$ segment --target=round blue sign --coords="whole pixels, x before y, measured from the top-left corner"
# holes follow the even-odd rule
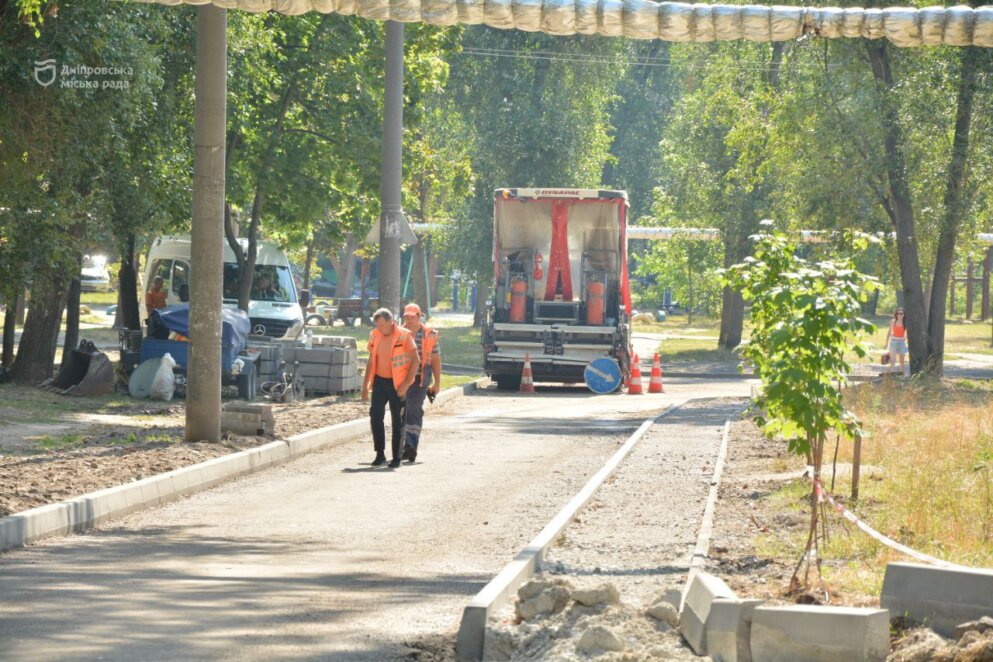
[[[608,357],[599,357],[586,366],[584,373],[585,382],[591,391],[598,394],[610,394],[620,387],[622,380],[622,373],[616,360]]]

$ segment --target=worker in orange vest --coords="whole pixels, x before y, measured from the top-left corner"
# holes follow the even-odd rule
[[[416,303],[410,303],[403,310],[404,327],[411,332],[421,358],[415,379],[407,394],[405,410],[405,443],[403,459],[413,463],[416,459],[420,435],[422,430],[424,410],[424,398],[429,395],[433,400],[439,389],[441,378],[441,357],[437,330],[421,321],[421,310]]]
[[[375,328],[370,334],[368,347],[369,357],[362,388],[362,400],[369,400],[371,391],[370,418],[376,456],[372,466],[380,466],[386,463],[384,417],[386,405],[390,407],[392,429],[390,469],[400,467],[400,443],[403,430],[403,400],[416,376],[416,367],[419,359],[412,333],[395,322],[393,314],[383,307],[373,314]]]

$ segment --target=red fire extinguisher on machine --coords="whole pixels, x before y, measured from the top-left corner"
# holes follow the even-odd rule
[[[534,260],[533,277],[536,282],[542,279],[544,275],[542,265],[543,261],[543,257],[540,253],[536,252],[535,255]]]
[[[526,299],[527,283],[525,279],[517,277],[513,279],[510,286],[511,292],[511,301],[509,315],[510,321],[520,323],[525,321],[526,311]]]

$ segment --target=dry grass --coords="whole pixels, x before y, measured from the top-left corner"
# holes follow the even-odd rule
[[[849,390],[848,401],[863,420],[868,435],[862,445],[862,476],[859,502],[853,505],[848,498],[839,499],[872,527],[918,551],[963,565],[993,568],[993,384],[943,381],[908,382],[888,380],[881,384],[866,384]],[[887,562],[909,560],[846,523],[831,510],[828,544],[823,548],[826,579],[833,590],[847,596],[878,596]],[[806,480],[790,482],[772,497],[779,509],[808,512],[809,484]],[[834,493],[840,497],[850,494],[851,443],[842,441],[837,459],[841,467],[836,478]],[[761,543],[767,553],[795,557],[804,541],[766,538]],[[829,488],[834,443],[826,449],[824,481]]]

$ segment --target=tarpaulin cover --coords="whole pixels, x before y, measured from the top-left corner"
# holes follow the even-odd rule
[[[898,7],[883,9],[797,7],[666,2],[658,3],[651,0],[212,0],[218,7],[254,12],[274,11],[292,15],[312,12],[357,15],[370,19],[428,23],[433,25],[484,24],[495,28],[542,32],[554,35],[592,34],[683,42],[704,42],[743,39],[760,42],[793,40],[805,35],[833,38],[887,39],[899,47],[938,45],[993,47],[993,6],[913,7]],[[208,4],[211,0],[141,0],[165,5]]]
[[[224,305],[222,309],[222,346],[231,349],[236,354],[246,347],[246,338],[250,330],[250,320],[247,314],[242,310]],[[184,303],[170,306],[153,311],[152,316],[153,326],[159,326],[186,337],[190,337],[189,330],[189,305]]]

